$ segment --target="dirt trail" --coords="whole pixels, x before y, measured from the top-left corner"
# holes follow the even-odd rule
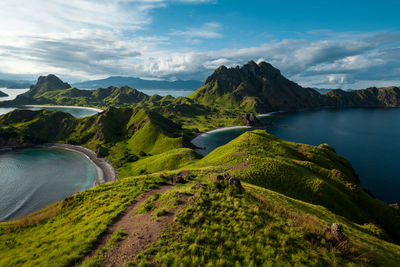
[[[163,194],[172,188],[172,185],[164,185],[144,193],[139,196],[136,202],[126,209],[124,213],[120,216],[116,222],[108,227],[107,231],[100,241],[96,249],[88,257],[95,255],[96,251],[106,246],[108,241],[116,230],[123,230],[127,235],[112,248],[103,253],[104,259],[101,266],[122,266],[126,264],[130,261],[134,261],[136,255],[142,251],[148,245],[158,240],[161,234],[163,228],[172,222],[175,213],[177,209],[169,210],[169,213],[161,217],[159,221],[153,220],[150,212],[142,214],[135,214],[138,207],[150,197],[155,194]]]

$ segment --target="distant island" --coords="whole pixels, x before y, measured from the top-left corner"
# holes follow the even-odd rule
[[[0,80],[0,88],[15,89],[25,89],[30,87],[33,83],[34,82],[19,80]]]
[[[112,86],[114,87],[127,86],[137,89],[144,89],[175,90],[194,90],[198,88],[202,85],[202,81],[192,80],[178,80],[174,81],[160,80],[147,80],[139,78],[131,77],[113,76],[104,79],[94,80],[81,82],[72,84],[75,87],[85,89],[91,89],[104,88]]]

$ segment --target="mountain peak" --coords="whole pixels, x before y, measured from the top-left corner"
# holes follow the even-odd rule
[[[55,75],[53,74],[49,74],[51,75],[44,76],[40,76],[37,81],[36,85],[32,86],[28,92],[27,91],[26,95],[31,97],[36,96],[46,92],[47,91],[53,91],[71,88],[71,87],[72,86],[67,83],[65,83],[59,78]]]
[[[192,98],[206,104],[216,104],[228,107],[237,107],[239,106],[245,110],[253,112],[267,112],[277,110],[291,110],[300,109],[308,107],[319,107],[321,103],[320,98],[320,94],[313,90],[308,88],[304,88],[284,77],[279,70],[266,62],[257,63],[252,60],[240,67],[228,68],[224,66],[219,67],[212,75],[207,78],[204,86],[191,95]]]

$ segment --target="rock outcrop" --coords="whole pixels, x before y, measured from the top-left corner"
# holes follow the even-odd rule
[[[334,238],[339,242],[343,242],[343,241],[347,240],[347,237],[344,235],[343,230],[344,232],[342,224],[337,223],[333,223],[331,226],[331,233]]]
[[[244,125],[246,126],[255,127],[262,126],[262,124],[253,113],[248,113],[250,114],[246,114],[244,120]]]

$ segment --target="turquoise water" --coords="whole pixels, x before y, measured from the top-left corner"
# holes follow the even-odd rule
[[[96,168],[85,156],[78,153],[57,149],[22,149],[24,150],[4,151],[0,152],[0,221],[11,220],[30,213],[73,194],[73,193],[92,187],[96,179],[97,175]]]
[[[376,197],[389,203],[400,202],[400,109],[325,109],[325,110],[290,113],[280,113],[259,119],[266,121],[272,121],[277,127],[267,127],[268,132],[285,140],[316,145],[327,143],[333,146],[338,153],[349,160],[359,175],[363,186],[371,190]],[[234,129],[210,134],[196,138],[193,143],[198,146],[207,148],[197,151],[205,154],[237,137],[249,129]]]
[[[91,116],[98,113],[95,111],[90,109],[82,108],[72,108],[52,107],[19,107],[20,108],[24,109],[33,110],[38,110],[45,109],[53,111],[62,111],[70,114],[75,117],[84,117]],[[18,108],[18,107],[7,107],[7,108],[0,107],[0,115],[2,115],[14,110]]]

